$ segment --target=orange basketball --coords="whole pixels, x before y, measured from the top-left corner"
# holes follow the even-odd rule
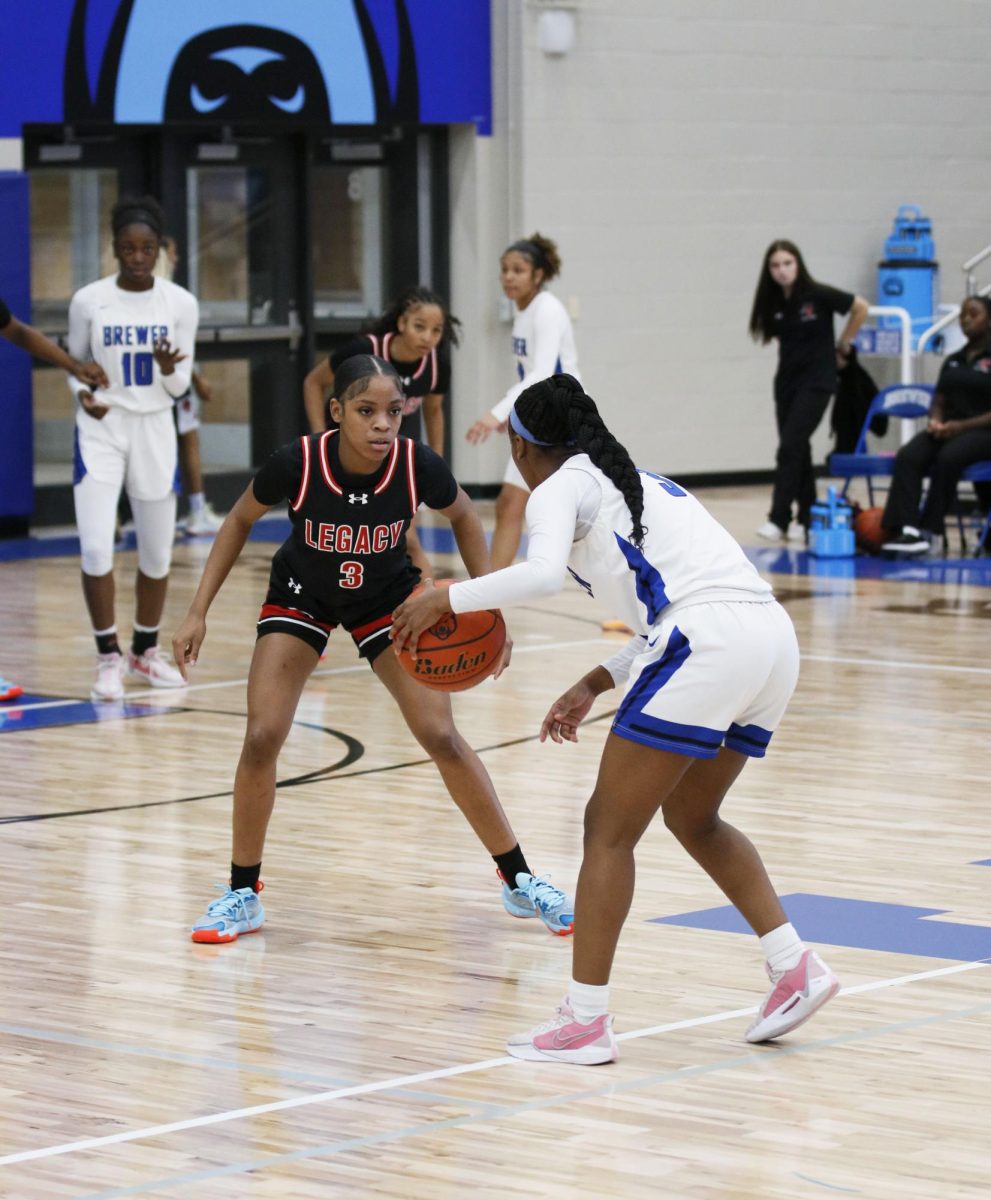
[[[449,692],[470,689],[491,674],[499,665],[506,638],[505,622],[497,610],[488,610],[459,614],[447,613],[434,625],[421,634],[417,644],[415,661],[406,649],[399,654],[399,661],[410,676],[430,688]],[[437,586],[450,586],[447,581],[438,582]]]
[[[854,518],[853,526],[858,546],[869,553],[879,553],[882,545],[889,533],[882,525],[883,507],[873,507],[860,511]]]

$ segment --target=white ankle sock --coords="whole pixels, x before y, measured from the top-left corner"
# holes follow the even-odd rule
[[[589,1024],[599,1016],[608,1013],[609,985],[589,985],[577,982],[572,978],[568,991],[569,1002],[578,1023]]]
[[[205,503],[205,493],[201,492],[190,493],[188,497],[189,507],[191,514],[197,513],[203,510]]]
[[[771,931],[759,939],[771,972],[777,973],[789,970],[798,964],[805,949],[804,945],[792,924],[787,923]]]

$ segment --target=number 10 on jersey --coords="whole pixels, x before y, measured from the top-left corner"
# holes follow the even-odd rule
[[[125,352],[122,356],[122,367],[125,386],[147,386],[153,382],[153,355],[148,352]]]

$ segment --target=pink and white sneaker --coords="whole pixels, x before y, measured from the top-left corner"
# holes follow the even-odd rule
[[[584,1024],[577,1021],[566,996],[551,1019],[533,1029],[513,1036],[506,1044],[510,1056],[531,1061],[551,1060],[580,1065],[596,1065],[615,1061],[618,1057],[618,1046],[612,1030],[612,1015],[606,1014],[597,1017],[590,1023]]]
[[[123,676],[125,667],[122,655],[118,651],[106,654],[98,654],[96,677],[90,693],[91,699],[95,702],[113,702],[122,700],[124,696]]]
[[[772,987],[745,1036],[749,1043],[759,1043],[779,1037],[790,1032],[805,1022],[837,993],[840,987],[839,980],[814,951],[806,950],[796,966],[786,971],[775,974],[765,965]]]
[[[186,686],[186,682],[176,667],[167,661],[158,645],[151,647],[139,656],[128,650],[128,674],[143,679],[149,686],[163,688],[176,688]]]

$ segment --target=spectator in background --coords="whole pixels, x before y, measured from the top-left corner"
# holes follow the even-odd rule
[[[991,460],[991,299],[972,295],[962,303],[959,322],[966,341],[965,347],[946,358],[938,378],[927,427],[898,451],[882,526],[900,533],[882,545],[883,550],[901,555],[942,554],[945,546],[945,515],[954,500],[962,469],[974,463]],[[919,517],[923,481],[928,474],[931,483]]]
[[[777,339],[779,358],[774,383],[775,413],[779,438],[771,506],[768,519],[755,531],[759,537],[772,542],[805,541],[816,494],[810,441],[837,386],[837,368],[846,363],[854,338],[869,313],[866,299],[817,282],[810,276],[798,247],[791,241],[780,239],[773,241],[765,253],[751,311],[749,329],[753,339],[764,344]],[[838,341],[834,341],[833,315],[850,313]]]
[[[101,366],[93,362],[83,363],[73,357],[39,331],[22,322],[11,313],[4,300],[0,297],[0,332],[7,340],[36,357],[65,370],[73,375],[88,387],[94,389],[108,386],[108,380]],[[0,675],[0,702],[15,700],[23,694],[23,689]]]

